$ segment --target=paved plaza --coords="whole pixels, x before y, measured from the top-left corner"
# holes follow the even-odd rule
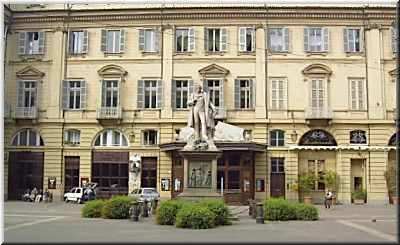
[[[352,205],[341,205],[327,211],[321,206],[317,206],[320,210],[320,220],[311,222],[300,221],[268,222],[264,224],[256,224],[254,219],[249,218],[247,207],[233,207],[233,212],[240,218],[231,226],[226,226],[205,230],[199,230],[179,229],[172,226],[164,226],[156,225],[154,217],[144,218],[137,222],[132,222],[128,220],[86,219],[80,217],[80,210],[83,205],[59,202],[49,203],[4,202],[5,211],[4,238],[5,242],[114,242],[214,242],[311,242],[397,242],[397,235],[396,208],[392,205],[383,205],[379,206],[365,205],[360,206]]]

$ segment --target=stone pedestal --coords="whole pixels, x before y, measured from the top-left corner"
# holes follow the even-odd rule
[[[217,190],[217,159],[221,156],[222,152],[218,150],[213,149],[211,150],[196,151],[186,150],[182,150],[179,152],[184,159],[184,185],[183,192],[177,197],[186,199],[193,200],[205,198],[221,198],[220,194]]]

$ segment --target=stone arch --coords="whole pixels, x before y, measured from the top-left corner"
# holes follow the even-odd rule
[[[394,133],[390,138],[388,144],[390,146],[396,146],[396,133]]]
[[[98,133],[97,133],[92,142],[92,146],[95,147],[128,147],[129,145],[128,137],[121,130],[113,128],[109,128],[102,130]],[[105,137],[102,135],[106,134],[106,136]]]
[[[110,77],[114,78],[119,77],[117,78],[122,78],[126,76],[128,72],[123,68],[120,66],[112,64],[104,66],[98,70],[98,74],[102,77]]]
[[[299,145],[303,145],[316,146],[320,145],[325,146],[337,146],[337,143],[334,137],[328,132],[324,130],[320,129],[312,129],[307,132],[300,138]]]
[[[302,70],[302,73],[305,75],[318,75],[329,76],[332,74],[332,70],[326,65],[322,64],[311,64]]]
[[[43,139],[40,134],[39,131],[33,128],[25,128],[18,130],[13,136],[11,142],[11,146],[19,146],[38,147],[43,146],[45,145]]]

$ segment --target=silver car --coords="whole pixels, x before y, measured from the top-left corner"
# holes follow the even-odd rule
[[[146,200],[149,202],[150,202],[155,199],[159,201],[160,195],[157,191],[156,188],[139,188],[141,189],[136,189],[132,191],[129,195],[130,196],[135,197],[140,201]]]

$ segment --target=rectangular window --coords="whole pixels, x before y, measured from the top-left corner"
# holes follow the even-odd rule
[[[287,28],[271,28],[269,29],[268,30],[268,38],[269,50],[272,52],[288,52],[289,48],[289,29]]]
[[[344,38],[345,52],[361,52],[361,31],[360,29],[350,28],[346,28],[344,31]]]
[[[221,51],[220,48],[220,29],[208,29],[208,34],[207,32],[208,38],[208,50],[206,51],[213,52],[217,52]]]
[[[36,95],[37,97],[36,90],[36,81],[23,81],[23,90],[22,105],[20,106],[27,108],[35,107],[36,105]]]
[[[18,54],[23,55],[29,55],[44,54],[45,40],[45,32],[20,32],[19,34],[18,47]]]
[[[255,29],[251,27],[240,27],[239,30],[239,51],[242,52],[254,52],[255,50]]]
[[[316,27],[312,27],[310,28],[305,28],[304,31],[304,48],[306,52],[326,52],[328,51],[329,41],[329,30],[326,28]]]
[[[87,53],[88,49],[88,31],[85,31],[82,30],[78,31],[73,31],[69,32],[69,53],[72,54],[80,54]]]
[[[364,80],[358,79],[351,79],[350,82],[350,89],[351,109],[353,110],[365,110],[365,89]]]
[[[102,107],[109,107],[114,108],[119,106],[119,81],[117,80],[103,80],[103,90]]]
[[[143,131],[143,144],[146,145],[154,145],[158,144],[158,138],[157,140],[158,132],[155,130],[147,130]]]
[[[185,52],[189,51],[189,29],[177,29],[176,32],[176,52]]]
[[[80,131],[76,130],[67,130],[65,135],[65,139],[66,143],[73,144],[80,144]]]
[[[80,81],[69,81],[69,109],[80,109],[80,105],[81,105],[80,101],[81,95],[81,86]]]
[[[320,110],[324,109],[325,105],[325,94],[324,81],[321,79],[314,79],[310,82],[312,83],[311,94],[311,106],[313,110]]]
[[[284,158],[276,157],[272,157],[271,160],[271,173],[284,173]]]
[[[156,30],[154,29],[145,29],[144,32],[144,51],[147,52],[155,52],[157,51],[156,46],[156,37],[157,39]]]
[[[270,146],[284,146],[285,138],[285,136],[284,131],[280,130],[274,130],[270,131]]]
[[[272,96],[271,97],[271,109],[276,110],[284,110],[286,107],[286,81],[283,79],[274,79],[272,80],[271,81],[271,92]]]
[[[314,190],[317,191],[324,191],[325,189],[324,179],[325,169],[325,161],[323,160],[308,160],[308,173],[315,176]]]
[[[107,32],[107,53],[119,53],[120,51],[120,31],[118,30],[110,30],[108,31]]]
[[[187,108],[187,101],[189,94],[189,81],[187,80],[175,80],[176,92],[175,97],[175,105],[176,109],[183,109]]]
[[[27,32],[27,48],[28,54],[35,54],[39,53],[39,32]]]
[[[244,80],[239,80],[240,86],[240,108],[244,109],[248,109],[252,108],[252,88],[250,80],[246,79]]]
[[[145,80],[144,83],[144,108],[157,108],[157,81],[155,80]]]
[[[220,80],[207,80],[207,87],[209,92],[210,100],[216,108],[222,106],[220,98],[221,94],[221,83],[224,81]]]

